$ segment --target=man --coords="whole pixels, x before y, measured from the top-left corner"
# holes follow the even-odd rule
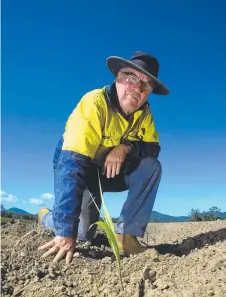
[[[156,58],[144,52],[137,52],[128,60],[114,56],[107,58],[107,65],[110,71],[115,75],[116,79],[112,84],[101,89],[96,89],[84,95],[70,116],[66,124],[65,131],[56,149],[54,157],[54,177],[55,201],[52,213],[47,209],[41,209],[39,213],[39,224],[44,228],[53,230],[56,236],[53,240],[39,247],[40,250],[47,249],[42,257],[56,254],[54,261],[58,261],[66,256],[66,263],[70,263],[72,259],[77,240],[89,241],[94,238],[96,227],[88,228],[99,219],[99,213],[96,206],[101,207],[101,202],[98,178],[98,170],[100,174],[101,185],[103,192],[118,192],[128,190],[128,196],[122,209],[120,217],[115,229],[117,239],[119,246],[127,255],[142,252],[146,249],[140,245],[136,237],[143,237],[146,228],[152,211],[161,176],[161,167],[158,157],[160,150],[159,140],[152,115],[147,100],[151,93],[165,95],[169,94],[169,90],[158,78],[159,64]]]

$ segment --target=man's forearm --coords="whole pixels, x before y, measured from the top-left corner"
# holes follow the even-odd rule
[[[129,155],[129,158],[132,160],[137,160],[142,159],[147,157],[151,157],[158,158],[161,148],[159,144],[154,142],[151,142],[135,141],[133,142],[129,142],[129,144],[131,147],[131,151]]]
[[[81,210],[82,197],[84,190],[86,187],[86,172],[88,169],[91,162],[90,158],[80,154],[75,153],[71,151],[65,151],[63,150],[60,155],[58,162],[55,169],[55,201],[53,209],[53,216],[54,226],[56,230],[56,235],[61,236],[75,238],[77,237],[77,233],[78,227],[79,217]]]

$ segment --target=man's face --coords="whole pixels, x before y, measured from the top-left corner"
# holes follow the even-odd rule
[[[120,70],[117,77],[116,82],[116,86],[119,102],[122,109],[127,115],[131,114],[146,102],[149,94],[151,93],[155,85],[153,80],[146,75],[132,68],[127,67]]]

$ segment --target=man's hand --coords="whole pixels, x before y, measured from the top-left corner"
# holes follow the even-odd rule
[[[107,156],[105,160],[105,162],[102,169],[102,175],[106,174],[107,178],[114,177],[119,174],[122,164],[124,161],[126,157],[126,156],[130,151],[130,146],[125,144],[120,144],[111,150],[111,151]]]
[[[76,241],[75,239],[66,237],[56,236],[53,240],[39,247],[38,250],[50,249],[42,255],[42,258],[45,258],[49,256],[50,255],[57,253],[53,261],[55,262],[59,262],[66,254],[66,264],[68,264],[72,261],[73,255],[74,250],[76,246]]]

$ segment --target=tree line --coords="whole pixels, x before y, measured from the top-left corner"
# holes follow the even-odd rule
[[[218,207],[214,206],[212,206],[208,211],[204,211],[202,212],[198,209],[192,209],[189,214],[189,221],[214,221],[220,219],[226,219],[226,218],[224,218],[220,217],[220,213],[221,211]]]

